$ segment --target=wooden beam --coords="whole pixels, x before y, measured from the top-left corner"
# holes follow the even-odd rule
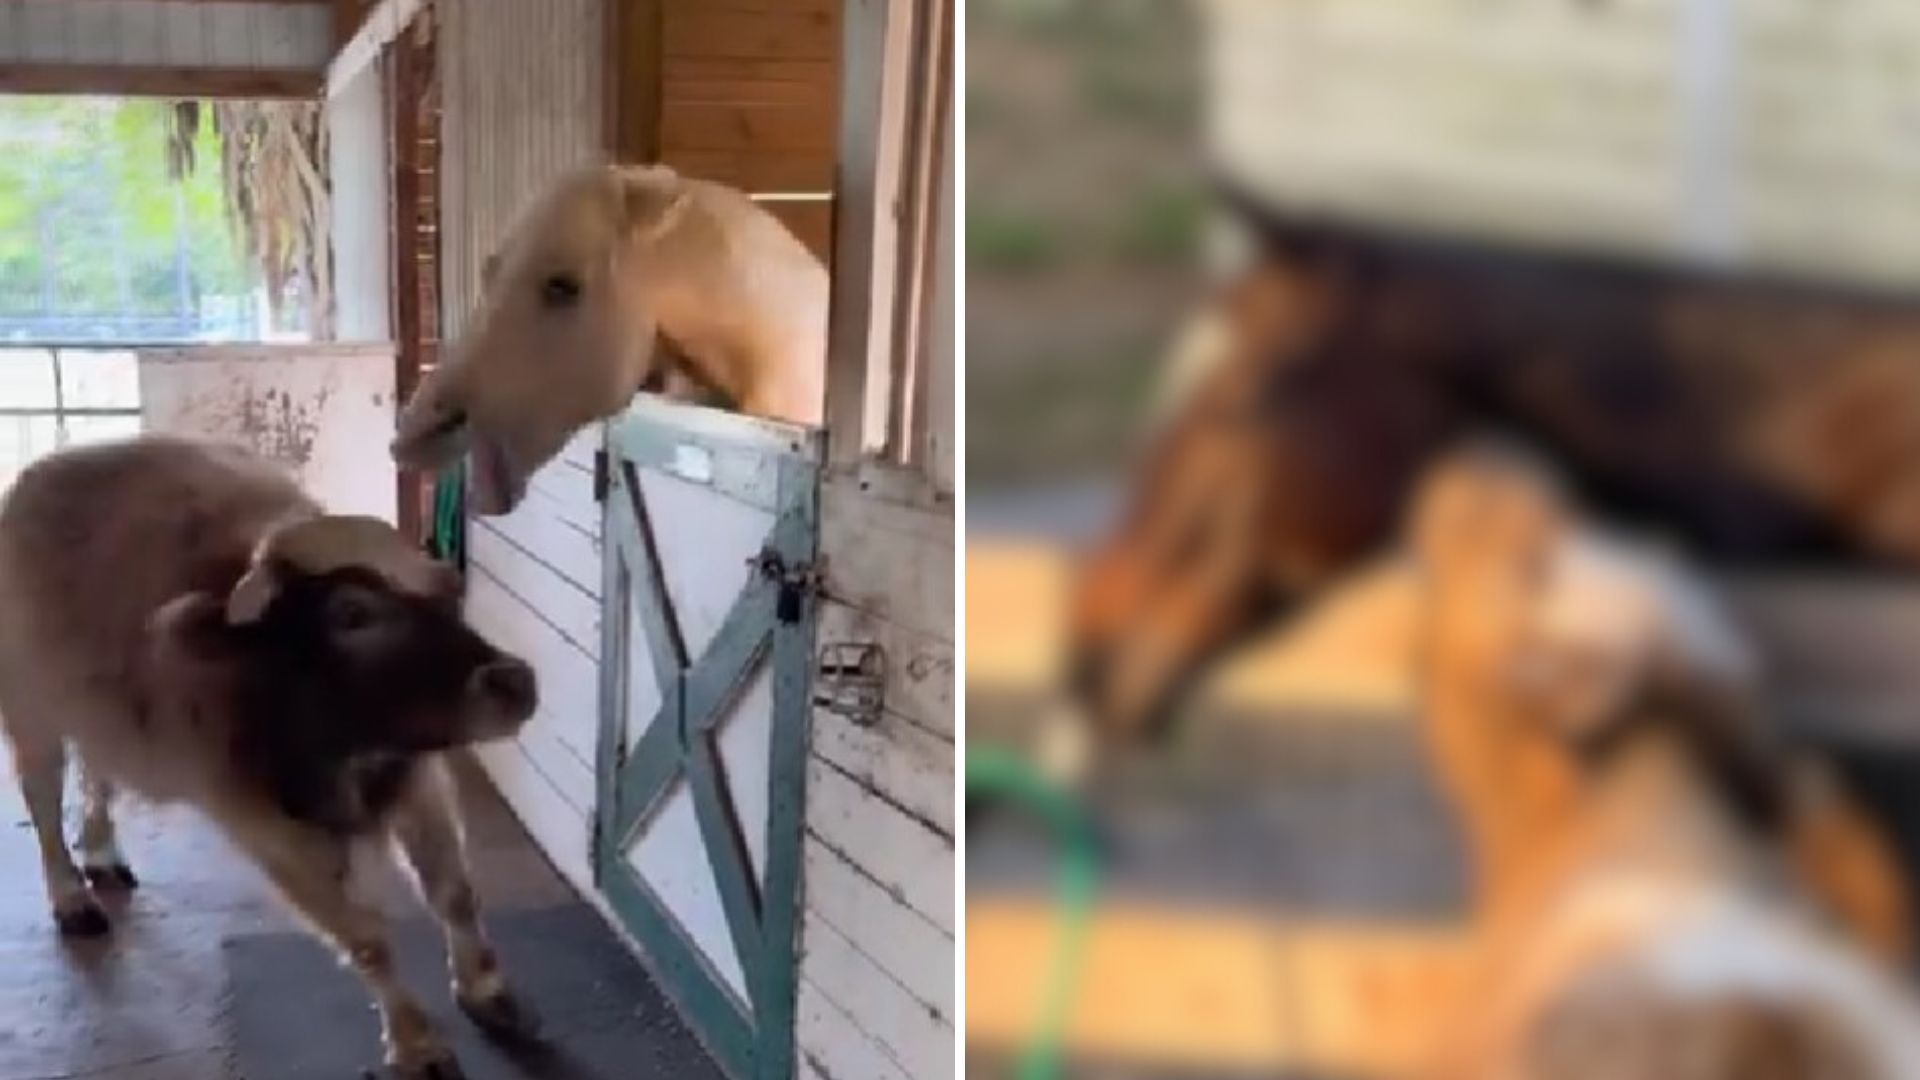
[[[345,45],[341,47],[329,65],[325,78],[325,92],[328,97],[336,95],[366,68],[377,61],[384,48],[409,26],[425,0],[378,0]]]
[[[293,6],[311,5],[316,6],[323,6],[331,0],[152,0],[156,3],[239,3]],[[93,0],[37,0],[43,3],[78,3],[93,2]],[[123,4],[126,0],[114,0]]]
[[[373,6],[375,0],[331,0],[333,47],[336,54],[351,41],[362,25]]]
[[[318,99],[324,86],[321,72],[292,69],[214,68],[82,64],[0,63],[0,94],[85,95],[212,99]]]

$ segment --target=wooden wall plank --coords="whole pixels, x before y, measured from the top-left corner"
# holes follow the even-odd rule
[[[584,895],[593,895],[594,883],[590,861],[591,821],[563,799],[550,781],[540,772],[517,741],[501,741],[477,747],[476,756],[505,801],[548,858],[574,888]]]
[[[950,1026],[954,1017],[954,983],[955,943],[952,936],[904,906],[853,863],[817,842],[808,840],[804,855],[812,912],[847,939],[889,978],[911,994],[923,1009]]]
[[[891,891],[897,892],[901,901],[951,934],[954,926],[953,889],[954,857],[953,842],[817,757],[809,762],[808,797],[808,832]]]
[[[478,524],[505,538],[550,568],[565,581],[590,598],[597,598],[601,588],[601,547],[597,529],[584,529],[563,515],[569,513],[543,493],[529,492],[528,497],[511,514],[485,519]]]
[[[837,1002],[870,1038],[915,1080],[950,1080],[954,1075],[953,1026],[888,976],[850,939],[810,911],[803,927],[807,942],[808,978],[826,996]]]
[[[832,185],[832,162],[825,157],[802,153],[774,153],[764,150],[730,150],[676,148],[662,151],[661,160],[686,174],[722,182],[750,192],[816,192],[829,190]]]
[[[806,59],[831,60],[839,53],[838,22],[832,9],[795,9],[782,5],[757,11],[731,10],[695,0],[672,0],[666,10],[664,49],[669,56],[741,59]]]
[[[885,716],[874,726],[862,726],[845,717],[818,709],[814,711],[813,753],[865,787],[901,806],[948,837],[953,836],[954,744],[899,716]]]
[[[470,559],[474,566],[539,613],[542,619],[575,648],[591,658],[598,659],[600,607],[598,599],[588,595],[562,578],[556,571],[494,528],[492,521],[477,521],[469,531]]]
[[[540,710],[553,718],[555,733],[583,766],[591,766],[595,759],[598,725],[598,667],[596,661],[561,635],[543,615],[483,571],[476,574],[467,600],[467,613],[474,626],[498,646],[521,657],[534,667],[539,681]]]
[[[845,1009],[811,980],[803,976],[799,985],[796,1023],[801,1062],[824,1080],[913,1080],[896,1059],[865,1031]]]
[[[770,104],[748,105],[668,100],[663,107],[661,133],[664,148],[695,150],[801,152],[826,153],[833,140],[832,115],[816,107]]]
[[[835,475],[825,484],[821,544],[827,564],[827,593],[830,598],[929,635],[951,635],[954,624],[952,514],[886,503],[865,494],[854,479]]]

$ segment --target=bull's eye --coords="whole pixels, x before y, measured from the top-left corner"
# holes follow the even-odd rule
[[[578,301],[582,291],[581,282],[575,275],[561,273],[548,276],[542,284],[542,298],[547,307],[562,308],[569,307]]]
[[[340,591],[328,599],[327,616],[330,629],[339,634],[353,634],[367,630],[377,621],[378,613],[368,598],[351,591]]]

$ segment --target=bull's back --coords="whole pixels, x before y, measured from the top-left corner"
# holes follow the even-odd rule
[[[312,505],[289,480],[241,452],[177,439],[150,437],[65,451],[39,461],[21,474],[0,508],[0,678],[67,681],[75,691],[135,696],[147,623],[157,608],[185,592],[204,591],[223,597],[242,572],[258,538],[273,522],[312,511]]]

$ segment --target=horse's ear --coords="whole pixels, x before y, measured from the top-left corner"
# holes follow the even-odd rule
[[[669,231],[679,220],[691,200],[691,189],[672,167],[654,165],[625,168],[618,171],[623,213],[627,224],[641,240],[653,240]]]

